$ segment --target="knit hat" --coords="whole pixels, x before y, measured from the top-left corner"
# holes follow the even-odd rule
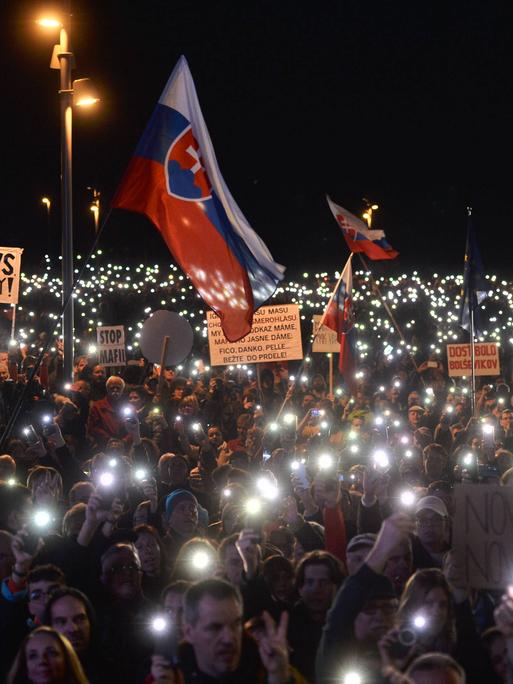
[[[175,507],[180,503],[184,501],[188,501],[198,506],[198,502],[196,498],[190,491],[183,489],[176,489],[167,496],[165,500],[165,515],[168,520],[172,514]]]

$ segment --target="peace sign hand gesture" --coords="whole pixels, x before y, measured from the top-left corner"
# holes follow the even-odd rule
[[[268,673],[268,684],[286,684],[289,680],[289,661],[287,635],[288,621],[289,617],[287,612],[282,612],[278,626],[269,614],[265,610],[262,615],[265,625],[265,632],[259,641],[259,651],[261,659]]]

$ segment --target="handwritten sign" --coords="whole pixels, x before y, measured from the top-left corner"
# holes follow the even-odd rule
[[[475,343],[474,348],[475,353],[474,362],[475,375],[482,376],[491,376],[500,375],[500,364],[498,348],[496,343],[485,342],[487,343]],[[471,353],[470,344],[447,344],[448,372],[449,376],[471,376]]]
[[[312,348],[312,352],[336,353],[340,353],[340,344],[337,340],[337,333],[324,325],[323,325],[314,341]],[[316,334],[322,317],[321,315],[313,315],[313,334]]]
[[[207,321],[211,366],[302,359],[302,346],[299,307],[293,303],[287,305],[263,306],[254,313],[251,332],[239,341],[234,343],[228,341],[223,334],[218,316],[212,312],[207,312]]]
[[[103,365],[110,366],[126,366],[125,339],[124,326],[103,326],[97,328],[98,358],[98,362]]]
[[[17,304],[19,295],[19,285],[21,270],[21,256],[24,248],[0,247],[0,303],[13,304]]]
[[[474,588],[501,589],[512,583],[513,573],[513,487],[481,484],[455,486],[455,511],[452,542],[457,562],[462,568],[465,583]]]

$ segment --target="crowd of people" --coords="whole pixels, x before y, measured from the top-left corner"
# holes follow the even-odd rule
[[[429,276],[414,271],[390,273],[394,265],[374,263],[373,269],[384,274],[376,277],[383,300],[378,295],[370,272],[355,270],[353,274],[353,297],[359,361],[376,366],[394,364],[411,350],[421,359],[431,354],[439,361],[445,357],[445,343],[466,341],[468,337],[458,326],[462,276],[436,273]],[[87,353],[90,346],[96,345],[96,327],[104,325],[124,325],[127,359],[139,359],[141,326],[151,313],[163,307],[178,312],[189,321],[194,333],[194,343],[190,361],[199,360],[208,365],[208,341],[205,306],[190,282],[173,264],[148,264],[112,261],[98,249],[88,264],[83,278],[77,284],[75,302],[75,329],[77,353]],[[35,354],[47,342],[60,315],[61,266],[47,257],[44,272],[40,267],[22,275],[19,304],[16,311],[15,341],[26,346],[28,354]],[[287,278],[279,285],[269,304],[296,304],[300,307],[303,348],[307,348],[312,329],[312,317],[322,313],[338,278],[338,273],[310,272],[291,274],[287,270]],[[483,340],[500,343],[503,364],[510,369],[513,351],[512,282],[493,275],[487,276],[488,296],[480,305],[480,323]],[[12,335],[12,308],[0,309],[0,349],[7,349]],[[387,303],[402,332],[402,340],[391,323],[382,301]],[[346,257],[341,255],[341,268]],[[77,267],[83,263],[77,258]]]
[[[72,385],[63,385],[61,351],[46,357],[36,375],[28,382],[35,359],[17,348],[0,355],[0,422],[4,426],[24,391],[22,410],[0,456],[0,677],[10,684],[110,683],[211,684],[215,682],[343,684],[453,684],[513,681],[513,593],[469,587],[453,547],[454,485],[513,484],[513,392],[505,375],[489,379],[479,387],[473,411],[468,382],[452,382],[440,361],[427,360],[413,369],[405,356],[380,366],[361,365],[349,392],[338,383],[334,394],[313,362],[292,381],[286,366],[261,366],[253,374],[242,368],[201,369],[188,374],[139,362],[111,374],[92,356],[77,357]]]

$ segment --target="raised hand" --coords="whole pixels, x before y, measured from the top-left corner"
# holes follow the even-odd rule
[[[389,476],[379,471],[372,468],[367,467],[364,469],[363,482],[363,503],[364,503],[370,506],[377,500],[381,501],[388,495]]]
[[[16,575],[17,574],[24,575],[29,569],[32,563],[44,544],[43,540],[39,538],[37,545],[33,551],[28,550],[25,546],[25,542],[29,535],[26,525],[12,538],[11,547],[15,561],[13,568]]]
[[[258,544],[259,540],[259,535],[252,530],[248,529],[243,529],[239,534],[239,536],[235,543],[238,552],[243,562],[245,574],[248,579],[251,579],[257,573],[260,555]]]
[[[282,612],[278,626],[265,610],[262,615],[265,625],[265,630],[259,641],[258,646],[261,659],[267,671],[268,678],[267,679],[268,684],[286,684],[290,679],[287,635],[288,621],[289,616],[287,612]]]
[[[292,496],[287,496],[284,501],[282,512],[282,517],[286,524],[292,526],[297,523],[300,519],[296,499]]]
[[[156,513],[158,505],[158,499],[157,488],[155,480],[153,478],[143,483],[142,488],[142,492],[145,498],[150,504],[150,510],[152,514]]]
[[[366,564],[376,572],[381,573],[387,561],[401,543],[405,541],[413,533],[414,527],[414,522],[411,516],[403,512],[396,512],[384,520],[382,524],[375,544],[366,560]]]
[[[340,487],[336,473],[331,473],[328,480],[325,474],[316,476],[314,484],[317,499],[324,501],[324,506],[330,508],[334,508],[338,506],[340,502]]]
[[[151,660],[151,675],[155,684],[176,684],[180,681],[171,665],[163,655],[152,655]]]

